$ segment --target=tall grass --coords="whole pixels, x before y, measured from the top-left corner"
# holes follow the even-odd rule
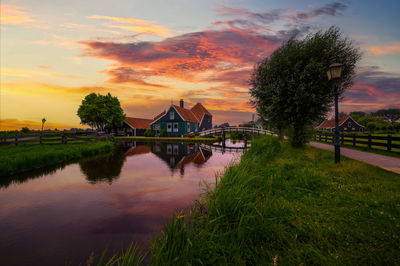
[[[251,148],[242,157],[240,163],[227,168],[223,176],[218,178],[214,190],[209,189],[194,205],[187,213],[176,214],[164,228],[163,232],[153,241],[151,249],[152,265],[256,265],[279,264],[287,265],[312,264],[328,265],[359,264],[371,264],[394,265],[400,263],[399,252],[400,182],[399,175],[356,161],[344,158],[341,164],[333,165],[333,153],[309,147],[302,149],[291,148],[287,143],[279,143],[276,139],[266,136],[255,140]]]
[[[92,155],[109,152],[113,149],[113,144],[109,142],[100,142],[98,143],[70,144],[47,145],[29,144],[21,144],[17,146],[11,145],[6,145],[0,146],[0,177],[20,173],[26,171],[43,167],[62,163]]]

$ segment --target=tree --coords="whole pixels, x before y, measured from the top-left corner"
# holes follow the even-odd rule
[[[31,130],[27,127],[22,127],[21,130],[22,133],[29,133],[30,131]]]
[[[383,110],[379,110],[372,114],[375,116],[380,116],[385,117],[385,121],[386,120],[392,123],[392,124],[396,122],[396,121],[400,119],[400,109],[381,109]]]
[[[349,115],[345,112],[339,112],[339,119],[342,118],[346,117]]]
[[[106,95],[91,93],[84,98],[76,114],[81,118],[81,124],[85,124],[91,127],[101,131],[105,131],[115,127],[123,126],[122,125],[125,119],[125,114],[124,114],[119,101],[117,97],[114,97],[109,93]]]
[[[333,96],[332,85],[329,81],[326,74],[328,67],[333,61],[344,64],[341,81],[341,85],[338,90],[340,94],[352,85],[356,63],[361,59],[361,54],[358,48],[354,47],[352,41],[342,35],[337,27],[332,27],[324,32],[320,31],[301,40],[291,39],[280,47],[270,56],[256,64],[250,80],[250,87],[251,103],[256,107],[259,116],[275,125],[279,129],[287,128],[293,132],[291,142],[293,146],[302,146],[306,142],[307,128],[323,116],[331,109],[333,102]]]

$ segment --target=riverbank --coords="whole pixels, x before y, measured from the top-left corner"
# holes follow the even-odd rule
[[[276,139],[269,137],[262,137],[255,140],[250,150],[243,155],[239,164],[228,167],[222,178],[218,179],[214,190],[209,189],[188,213],[176,214],[165,227],[162,234],[153,241],[151,252],[152,265],[174,265],[193,264],[256,265],[279,264],[285,265],[314,264],[326,265],[335,264],[341,265],[360,264],[391,265],[399,264],[398,249],[398,225],[400,194],[400,181],[398,175],[364,163],[346,158],[338,165],[333,164],[333,153],[308,146],[302,149],[293,149],[286,142],[280,143]]]
[[[114,144],[110,142],[104,142],[90,143],[84,142],[86,143],[72,144],[43,145],[33,144],[21,144],[17,146],[13,145],[4,145],[0,146],[0,177],[17,174],[23,172],[66,162],[77,159],[98,154],[110,152],[113,148]]]

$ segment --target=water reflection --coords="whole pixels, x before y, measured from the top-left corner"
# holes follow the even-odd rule
[[[3,235],[0,239],[0,251],[1,265],[64,265],[67,261],[72,265],[78,265],[85,261],[93,250],[97,256],[107,247],[114,249],[126,247],[132,240],[145,247],[175,210],[186,208],[197,198],[200,191],[200,182],[215,182],[215,173],[223,170],[239,154],[225,149],[223,154],[219,147],[201,144],[163,143],[148,143],[130,142],[122,144],[120,148],[111,154],[89,159],[63,166],[59,170],[55,168],[47,174],[42,173],[26,176],[17,183],[0,190],[0,231]],[[227,142],[226,147],[239,146]]]
[[[94,184],[98,182],[106,182],[110,184],[116,179],[119,178],[122,168],[126,159],[125,153],[119,148],[114,151],[110,154],[104,156],[83,160],[79,162],[80,169],[85,176],[89,183]]]

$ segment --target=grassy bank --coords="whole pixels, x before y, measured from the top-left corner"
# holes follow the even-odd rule
[[[11,175],[43,167],[62,163],[92,155],[109,152],[113,149],[113,144],[109,142],[87,143],[88,142],[80,144],[67,144],[49,145],[27,144],[21,144],[17,146],[13,145],[4,145],[0,146],[0,176],[4,176]]]
[[[183,137],[154,137],[136,136],[126,136],[122,137],[116,137],[114,138],[118,140],[147,141],[156,141],[175,142],[214,142],[218,139],[216,138],[194,137],[195,138]]]
[[[214,190],[209,189],[190,211],[184,214],[176,214],[170,223],[166,225],[163,232],[152,244],[151,254],[152,265],[267,265],[271,264],[294,265],[308,265],[312,264],[327,265],[358,265],[362,264],[383,265],[400,265],[399,248],[400,180],[398,175],[364,163],[346,158],[338,165],[333,164],[333,153],[311,147],[300,149],[293,149],[286,143],[280,144],[277,140],[270,137],[261,137],[255,141],[250,149],[243,155],[239,164],[227,168],[222,178],[218,179]]]

